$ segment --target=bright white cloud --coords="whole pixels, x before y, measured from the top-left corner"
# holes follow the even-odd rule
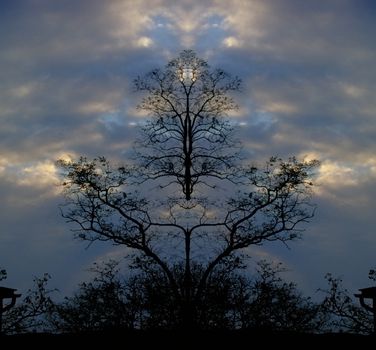
[[[28,188],[29,193],[38,193],[41,197],[55,196],[61,194],[61,189],[59,186],[61,180],[58,169],[55,162],[59,159],[67,160],[72,160],[77,158],[77,154],[74,152],[60,152],[52,157],[52,159],[25,163],[15,160],[4,158],[0,158],[0,182],[5,181],[13,186],[18,187],[21,192]],[[15,193],[13,202],[16,201],[20,203],[27,198],[25,197],[19,196]],[[37,198],[29,198],[35,200]]]
[[[50,161],[45,161],[43,162],[39,162],[33,165],[28,166],[24,167],[20,170],[19,174],[18,184],[22,186],[43,187],[48,187],[55,186],[59,181],[58,175],[56,167],[54,163]]]
[[[242,46],[242,44],[240,40],[235,37],[231,36],[226,38],[223,40],[223,43],[226,47],[231,48],[237,48]]]
[[[317,181],[320,186],[339,188],[350,186],[354,186],[358,185],[360,180],[357,173],[356,169],[352,168],[348,165],[337,163],[339,162],[324,161],[319,168]]]
[[[137,38],[136,44],[137,46],[146,48],[152,46],[153,44],[153,40],[151,38],[144,36],[143,36],[138,39]]]

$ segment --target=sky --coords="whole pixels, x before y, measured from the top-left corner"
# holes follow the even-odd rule
[[[243,79],[243,90],[235,97],[240,109],[232,116],[241,126],[239,134],[251,161],[264,160],[273,155],[320,159],[314,201],[318,205],[316,215],[306,229],[302,240],[290,244],[290,249],[277,244],[269,244],[252,251],[255,258],[263,257],[283,262],[289,271],[287,275],[306,293],[314,295],[317,288],[325,286],[324,275],[329,272],[344,279],[345,286],[352,292],[373,284],[367,278],[369,268],[375,267],[376,229],[376,104],[375,93],[376,71],[376,2],[363,0],[199,0],[184,1],[168,0],[1,0],[0,7],[0,266],[8,270],[8,279],[1,284],[24,291],[31,286],[33,277],[48,272],[52,277],[51,286],[59,288],[63,295],[71,292],[88,274],[87,270],[93,262],[125,254],[123,249],[103,243],[88,245],[74,240],[69,226],[60,215],[58,205],[63,202],[59,185],[59,172],[55,165],[57,158],[103,155],[113,160],[126,162],[133,142],[137,124],[145,117],[136,110],[137,99],[132,82],[134,78],[166,63],[184,49],[193,49],[213,67],[220,67]]]

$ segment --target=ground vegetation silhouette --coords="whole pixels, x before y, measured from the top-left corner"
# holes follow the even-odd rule
[[[241,273],[234,267],[222,266],[211,275],[201,304],[197,308],[197,324],[200,330],[241,330],[271,332],[316,332],[321,330],[327,322],[327,316],[322,311],[321,305],[312,301],[300,293],[294,283],[284,281],[280,274],[285,271],[281,266],[260,260],[256,273],[252,276]],[[49,318],[56,331],[72,333],[113,331],[120,330],[153,330],[157,329],[170,330],[175,329],[180,320],[179,303],[169,285],[169,280],[157,266],[147,268],[145,272],[137,273],[130,277],[126,277],[120,272],[116,261],[109,261],[104,264],[94,266],[95,277],[90,281],[81,284],[77,292],[62,303],[57,304],[51,310]],[[194,265],[192,269],[193,280],[198,282],[202,273],[203,266]],[[174,274],[184,281],[184,266],[175,267]]]

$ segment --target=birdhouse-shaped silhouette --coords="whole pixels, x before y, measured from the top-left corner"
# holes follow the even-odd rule
[[[376,287],[370,287],[366,288],[363,288],[358,290],[362,293],[355,296],[360,297],[371,299],[375,299],[376,297]]]
[[[4,287],[0,287],[0,299],[6,299],[11,298],[9,299],[17,298],[22,295],[20,294],[15,294],[16,289],[8,288]]]
[[[21,294],[17,294],[15,293],[16,289],[8,288],[4,287],[0,287],[0,333],[1,335],[2,327],[2,313],[8,310],[14,306],[16,302],[16,299],[21,296]],[[4,299],[11,299],[10,303],[6,305],[2,304]]]
[[[367,287],[369,288],[365,288],[359,289],[360,293],[353,295],[358,298],[359,298],[360,303],[362,307],[363,307],[367,310],[373,313],[374,328],[374,332],[376,335],[376,287]],[[372,306],[367,304],[364,300],[365,299],[371,299],[372,301]]]
[[[0,313],[6,311],[15,305],[16,299],[21,296],[21,294],[17,294],[15,293],[16,289],[8,288],[4,287],[0,287]],[[11,300],[10,304],[4,306],[3,304],[3,300],[6,299],[11,299]]]

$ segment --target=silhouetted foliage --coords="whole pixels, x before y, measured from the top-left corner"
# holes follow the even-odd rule
[[[317,332],[323,329],[327,321],[327,315],[323,314],[321,304],[312,302],[309,297],[304,297],[298,290],[295,283],[284,281],[280,276],[281,272],[285,271],[280,264],[273,266],[265,261],[260,261],[257,277],[249,289],[250,295],[249,300],[245,308],[241,307],[242,317],[242,328],[261,329],[271,331],[310,332]]]
[[[134,328],[134,316],[131,311],[132,307],[127,300],[127,292],[124,284],[119,277],[115,262],[112,261],[100,267],[95,265],[92,271],[97,274],[92,281],[88,283],[80,283],[79,290],[73,297],[66,297],[64,302],[55,304],[51,310],[49,319],[54,328],[59,332],[75,333],[125,329],[130,329]]]
[[[311,203],[312,171],[317,165],[317,161],[304,162],[292,157],[286,161],[276,157],[270,158],[264,166],[236,164],[237,154],[230,136],[233,126],[225,117],[226,112],[236,107],[229,92],[238,90],[240,82],[238,78],[232,78],[221,70],[213,70],[191,51],[183,51],[178,58],[173,60],[162,70],[153,71],[145,77],[136,79],[136,88],[148,94],[139,107],[150,112],[151,118],[143,127],[143,148],[139,165],[113,167],[103,156],[90,160],[83,157],[76,161],[59,160],[58,164],[64,172],[64,186],[66,202],[62,207],[62,215],[75,225],[76,237],[86,241],[107,241],[127,247],[129,252],[155,266],[168,282],[169,293],[175,298],[186,327],[195,327],[198,321],[197,306],[202,304],[210,281],[217,268],[237,259],[242,259],[242,251],[251,245],[259,245],[271,241],[285,242],[299,238],[302,223],[308,222],[314,213],[314,207]],[[200,267],[200,273],[194,270]]]
[[[48,289],[47,284],[50,276],[46,273],[43,277],[34,279],[34,287],[28,290],[25,296],[20,300],[18,300],[15,306],[3,314],[3,333],[6,334],[22,333],[49,328],[49,323],[45,318],[48,313],[49,315],[53,303],[50,297],[54,290]]]
[[[293,283],[285,282],[279,275],[284,271],[280,265],[273,265],[261,260],[255,275],[251,279],[239,271],[237,264],[217,267],[210,277],[201,303],[196,305],[195,312],[198,328],[205,330],[230,330],[241,329],[269,331],[317,332],[322,329],[327,319],[321,310],[321,306],[302,296]],[[113,330],[156,329],[172,330],[178,328],[184,321],[179,310],[181,306],[169,287],[169,281],[158,266],[149,266],[145,271],[141,271],[125,279],[120,273],[114,260],[102,266],[95,265],[96,275],[91,282],[81,284],[74,296],[55,306],[51,318],[56,330],[70,333]],[[198,283],[204,270],[202,266],[194,265],[192,270],[193,284]],[[175,266],[174,272],[177,280],[184,283],[184,267]]]
[[[0,269],[0,281],[6,279],[7,277],[7,273],[5,269]]]
[[[376,270],[374,269],[370,269],[369,272],[368,276],[370,280],[376,281]]]
[[[337,331],[343,331],[360,334],[369,334],[373,332],[372,314],[360,306],[358,300],[355,301],[353,295],[348,292],[349,291],[342,286],[342,279],[334,277],[330,274],[325,275],[329,285],[329,290],[322,290],[326,296],[323,302],[323,310],[331,316],[331,328]]]

